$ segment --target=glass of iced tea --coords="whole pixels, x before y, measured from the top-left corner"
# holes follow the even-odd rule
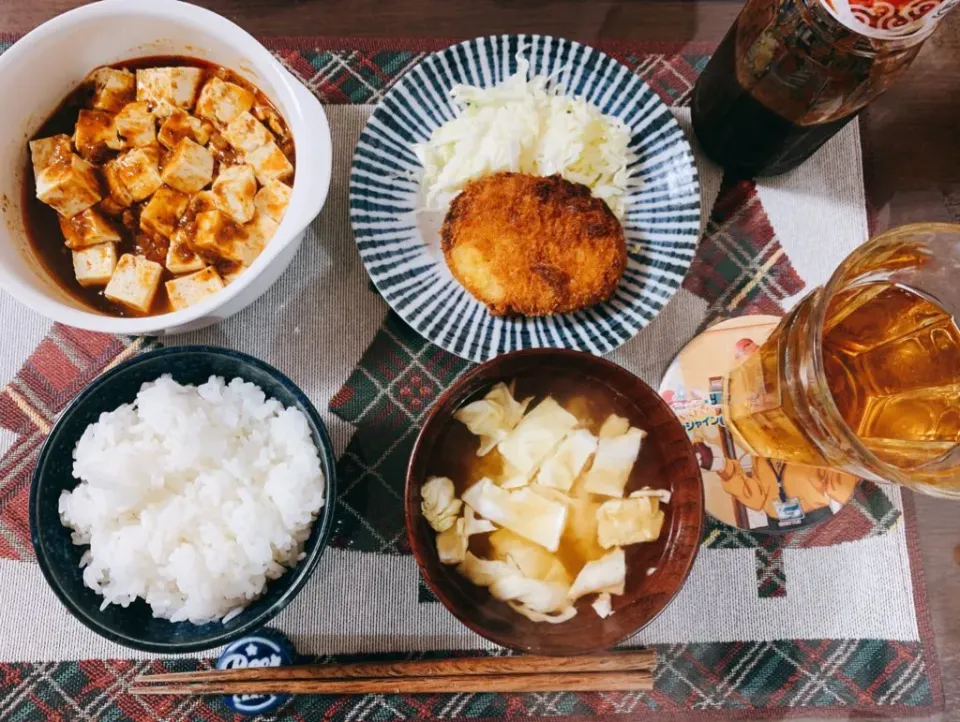
[[[742,445],[758,456],[841,470],[875,481],[897,483],[931,495],[960,499],[960,277],[960,224],[914,224],[895,229],[873,238],[848,256],[826,285],[813,291],[790,312],[757,351],[729,374],[724,383],[724,421]]]

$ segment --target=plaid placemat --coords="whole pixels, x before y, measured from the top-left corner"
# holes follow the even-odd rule
[[[864,484],[852,502],[829,523],[794,535],[772,537],[708,523],[697,565],[679,597],[654,623],[629,643],[655,647],[661,659],[651,693],[302,697],[282,714],[296,720],[514,719],[546,715],[566,720],[864,714],[919,715],[942,709],[943,699],[926,604],[910,500],[895,489]],[[340,495],[331,546],[309,584],[274,624],[290,635],[301,652],[323,660],[503,652],[466,630],[425,590],[405,542],[401,502],[406,462],[421,419],[439,393],[470,365],[424,341],[392,314],[369,286],[349,230],[346,197],[352,148],[371,107],[396,78],[440,42],[293,39],[268,42],[279,58],[327,104],[336,154],[330,197],[291,268],[258,303],[215,327],[163,343],[209,343],[241,349],[265,359],[291,376],[323,412],[339,456]],[[103,641],[74,621],[46,587],[33,559],[27,519],[28,480],[40,446],[61,408],[99,372],[156,342],[142,339],[120,339],[53,325],[1,294],[0,321],[6,335],[0,354],[0,628],[0,720],[226,720],[235,718],[217,699],[132,697],[125,690],[136,673],[209,667],[210,659],[156,659]],[[671,358],[700,327],[717,318],[746,313],[783,313],[868,235],[857,126],[851,125],[797,172],[763,182],[724,179],[721,170],[699,157],[705,231],[695,263],[677,296],[645,331],[610,357],[655,385]],[[611,44],[605,48],[642,76],[671,107],[687,130],[689,89],[706,60],[705,49]]]

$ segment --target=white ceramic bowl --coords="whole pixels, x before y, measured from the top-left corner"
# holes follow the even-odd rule
[[[232,315],[258,298],[285,271],[303,239],[305,228],[321,210],[328,191],[332,159],[329,127],[320,103],[257,40],[236,25],[211,11],[174,0],[103,0],[58,16],[28,34],[0,57],[0,170],[0,282],[7,292],[37,312],[70,326],[117,334],[172,334],[203,327]],[[144,318],[117,318],[92,311],[61,289],[36,258],[27,239],[22,218],[21,198],[28,158],[27,142],[55,109],[94,67],[133,58],[160,55],[182,55],[204,59],[236,71],[263,91],[277,107],[291,128],[296,147],[296,175],[291,201],[276,234],[250,268],[224,290],[186,310]]]

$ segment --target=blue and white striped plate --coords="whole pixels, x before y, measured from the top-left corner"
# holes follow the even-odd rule
[[[626,342],[651,321],[677,290],[693,258],[700,227],[699,180],[690,146],[666,105],[629,69],[603,53],[575,42],[538,35],[489,36],[461,43],[431,55],[407,72],[377,105],[359,139],[352,165],[349,201],[353,229],[362,259],[375,285],[391,307],[427,340],[461,357],[478,362],[512,350],[533,347],[563,347],[604,354]],[[621,118],[632,131],[631,149],[637,158],[630,167],[630,185],[623,222],[629,261],[618,290],[610,300],[579,312],[547,317],[493,317],[450,274],[439,246],[443,213],[419,213],[419,177],[423,172],[410,146],[428,140],[434,129],[456,115],[448,93],[458,83],[489,87],[517,72],[517,54],[521,47],[533,74],[549,76],[568,93],[587,98],[604,112]]]

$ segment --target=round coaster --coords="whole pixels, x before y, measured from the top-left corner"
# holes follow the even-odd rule
[[[721,407],[723,379],[729,371],[757,350],[781,320],[776,316],[756,315],[726,320],[708,329],[691,340],[672,361],[663,378],[659,391],[684,425],[694,445],[701,468],[705,494],[706,511],[717,520],[738,528],[759,532],[787,532],[810,527],[834,516],[851,497],[859,479],[843,472],[791,464],[754,456],[739,446],[723,423]]]
[[[264,628],[251,635],[242,638],[232,643],[223,651],[216,665],[216,669],[225,669],[284,666],[293,664],[296,654],[293,645],[285,635],[273,629]],[[223,696],[224,702],[229,709],[235,712],[248,715],[259,715],[272,713],[277,711],[292,699],[292,695],[269,695],[239,694]]]

